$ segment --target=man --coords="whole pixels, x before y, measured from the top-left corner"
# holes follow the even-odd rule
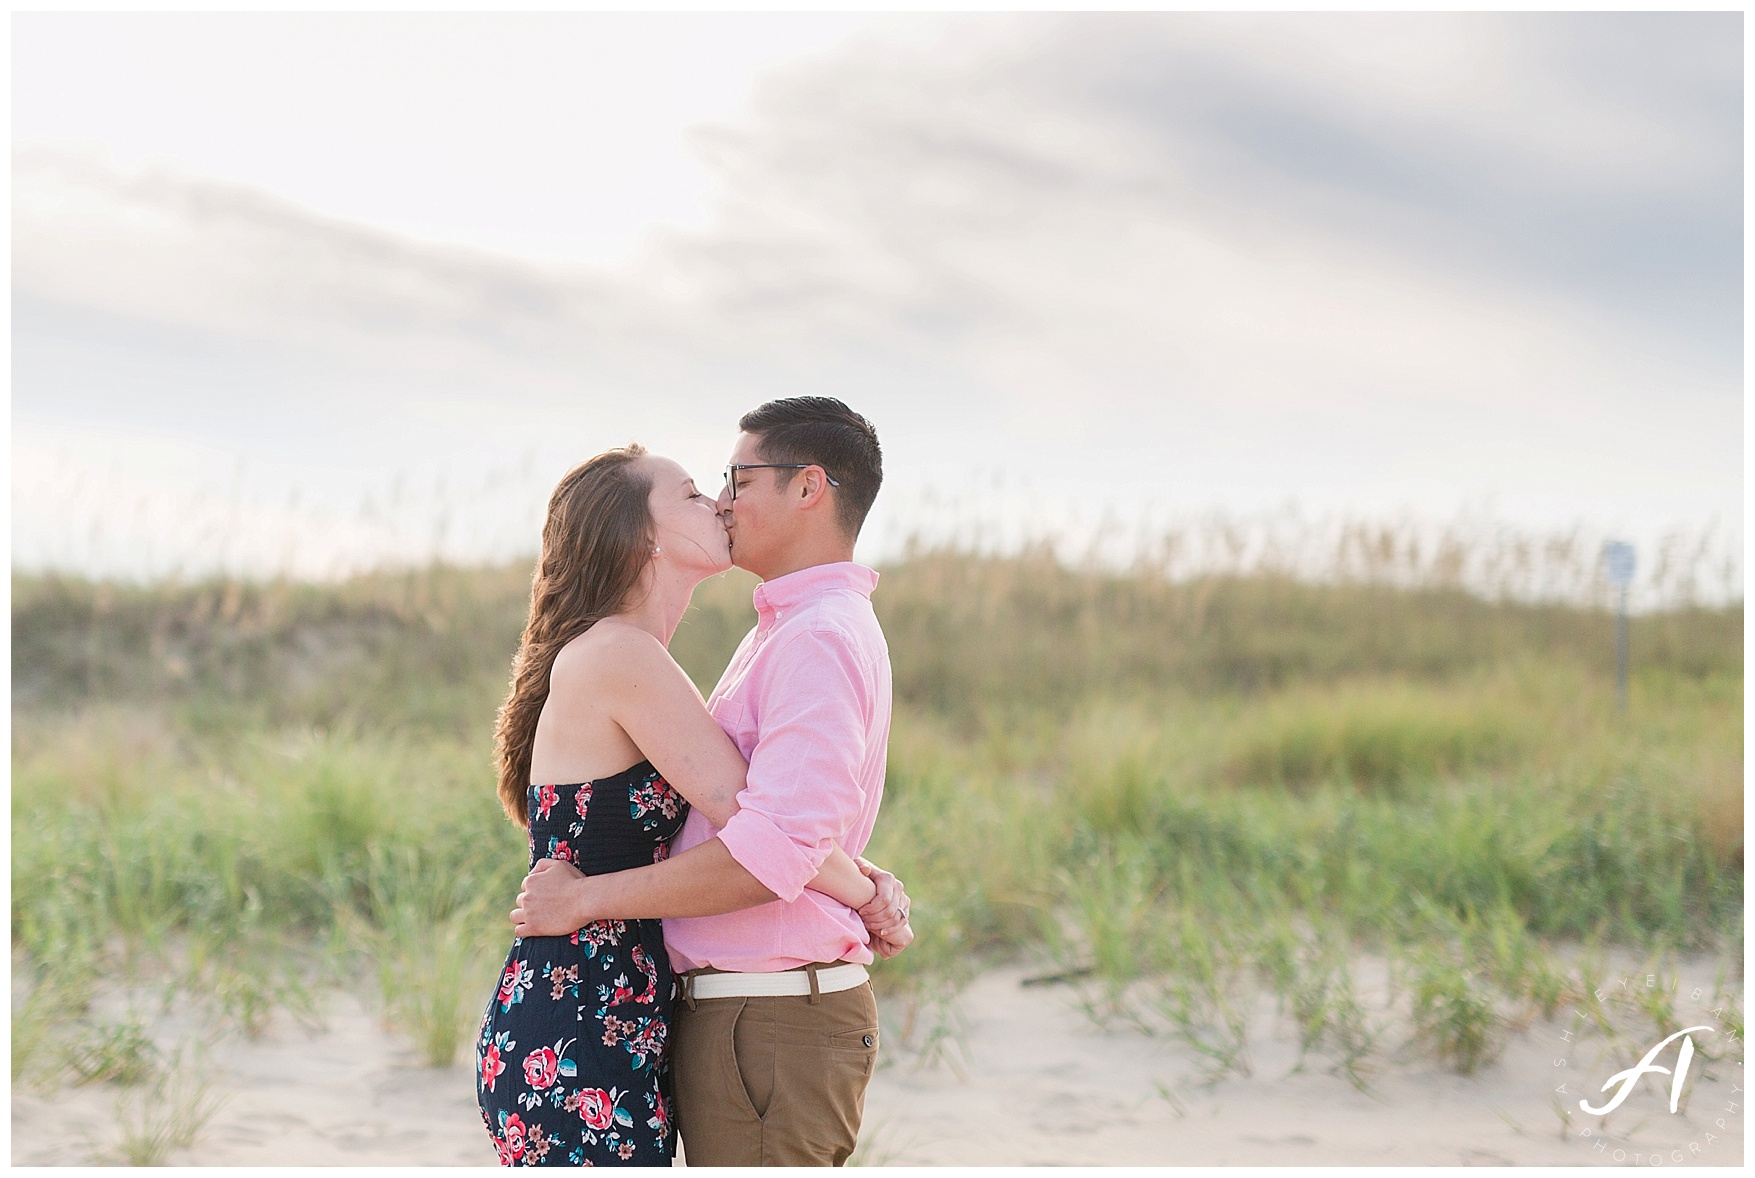
[[[870,838],[882,795],[891,704],[889,653],[869,601],[877,572],[852,562],[854,542],[882,482],[881,452],[871,423],[832,397],[800,397],[770,402],[744,416],[719,502],[736,564],[763,578],[754,595],[758,618],[707,703],[750,764],[739,812],[717,833],[699,812],[691,813],[666,863],[593,880],[563,871],[533,871],[519,900],[522,910],[665,917],[665,940],[684,989],[671,1032],[676,1114],[688,1161],[696,1165],[841,1165],[853,1151],[877,1050],[878,1014],[864,968],[872,959],[866,924],[906,944],[906,902],[883,888],[864,916],[806,887],[836,843],[856,857]]]

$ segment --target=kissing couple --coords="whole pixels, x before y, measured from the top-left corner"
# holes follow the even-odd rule
[[[806,396],[770,402],[745,415],[717,500],[706,497],[679,464],[633,445],[599,454],[567,474],[549,502],[528,617],[496,733],[500,801],[529,835],[531,866],[511,915],[515,937],[476,1043],[479,1107],[504,1165],[670,1165],[680,1131],[690,1165],[843,1165],[854,1148],[880,1031],[866,965],[909,944],[908,897],[894,877],[862,859],[882,798],[892,698],[887,646],[869,600],[879,574],[852,561],[854,542],[882,482],[881,450],[872,424],[836,399]],[[762,578],[753,595],[758,619],[705,702],[666,649],[697,584],[735,564]]]

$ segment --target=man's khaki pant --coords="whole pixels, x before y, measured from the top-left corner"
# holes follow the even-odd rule
[[[672,1028],[672,1073],[677,1123],[688,1165],[840,1166],[855,1149],[866,1088],[877,1058],[879,1019],[869,981],[853,989],[822,995],[815,1005],[808,996],[733,997],[696,1000],[694,1008],[679,999]]]

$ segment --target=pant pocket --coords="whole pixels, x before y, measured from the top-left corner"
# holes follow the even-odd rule
[[[875,1048],[855,1047],[830,1046],[826,1038],[813,1045],[794,1045],[782,1056],[772,1106],[763,1124],[764,1156],[768,1164],[791,1166],[843,1166],[855,1147],[862,1118],[865,1093],[876,1057]]]
[[[829,1046],[839,1049],[874,1051],[878,1048],[879,1027],[875,1025],[836,1032],[829,1037]]]
[[[772,1026],[753,1016],[746,998],[724,1039],[729,1091],[741,1095],[744,1110],[759,1122],[766,1116],[773,1096],[775,1064],[775,1046]]]

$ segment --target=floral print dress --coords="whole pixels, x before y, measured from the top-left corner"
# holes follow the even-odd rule
[[[674,1150],[667,1040],[676,991],[658,919],[594,922],[569,936],[514,938],[498,987],[485,1012],[476,1046],[476,1083],[483,1117],[503,1165],[671,1165]],[[584,784],[531,786],[529,803],[530,865],[544,857],[570,861],[590,876],[661,862],[689,807],[648,761],[623,772]]]

